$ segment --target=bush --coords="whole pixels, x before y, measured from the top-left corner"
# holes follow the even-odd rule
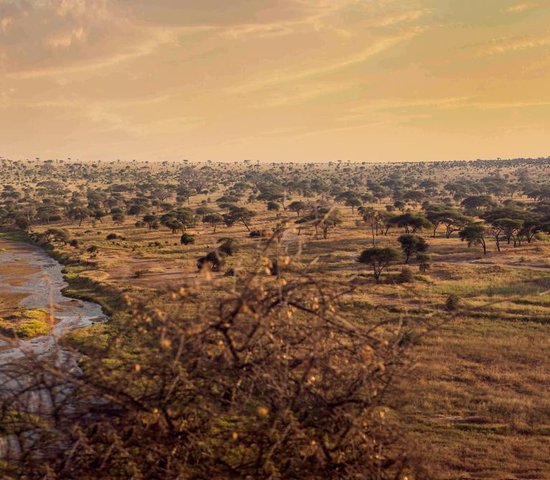
[[[267,232],[264,230],[254,230],[249,233],[249,237],[252,238],[262,238],[267,236]]]
[[[225,256],[223,253],[216,250],[210,252],[205,256],[198,258],[197,264],[198,270],[201,270],[207,266],[209,266],[212,271],[218,272],[222,269],[225,264]]]
[[[232,238],[223,238],[219,240],[220,246],[219,244],[218,251],[219,251],[229,256],[231,256],[238,252],[238,241]]]
[[[121,236],[115,233],[111,233],[106,236],[106,240],[111,240],[109,241],[116,240],[123,240],[125,239]]]
[[[195,238],[193,235],[186,233],[184,233],[181,235],[180,242],[182,245],[190,245],[195,243]]]
[[[417,262],[418,262],[419,270],[421,273],[425,273],[430,269],[431,263],[431,256],[427,254],[423,253],[419,253],[416,258]]]
[[[273,201],[269,201],[267,204],[267,210],[270,211],[280,211],[281,207],[282,206],[278,203]]]
[[[460,298],[458,295],[454,294],[450,294],[447,299],[445,305],[447,310],[452,311],[453,311],[457,310],[460,305]]]
[[[25,388],[30,385],[48,392],[63,392],[64,404],[44,421],[34,415],[24,414],[26,406],[12,400],[18,392],[0,394],[0,422],[26,432],[34,442],[21,442],[22,453],[17,461],[0,463],[1,478],[106,478],[319,479],[336,480],[416,478],[403,454],[402,435],[385,398],[388,386],[406,360],[403,347],[416,337],[412,331],[406,336],[380,319],[342,321],[339,303],[352,300],[348,284],[304,278],[283,283],[266,276],[257,276],[229,291],[204,293],[204,285],[191,285],[147,301],[147,305],[136,304],[117,319],[111,336],[89,350],[78,376],[61,365],[56,354],[27,364]],[[9,365],[0,365],[1,374],[10,374]],[[168,299],[178,300],[166,309]]]
[[[400,273],[397,277],[397,283],[409,283],[414,282],[415,279],[413,271],[408,267],[403,267]]]

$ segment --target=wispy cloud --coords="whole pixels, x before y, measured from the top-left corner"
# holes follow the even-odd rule
[[[233,94],[243,94],[258,91],[267,88],[332,73],[365,62],[371,58],[421,33],[425,29],[422,27],[416,27],[405,31],[395,36],[383,38],[375,41],[358,53],[351,55],[346,58],[327,64],[316,67],[304,68],[297,68],[291,71],[287,71],[265,76],[262,78],[230,88],[228,91]]]
[[[426,8],[421,9],[417,9],[401,12],[396,13],[388,15],[378,16],[369,21],[369,25],[380,27],[386,27],[406,23],[414,22],[429,15],[433,10]]]
[[[543,35],[541,36],[527,36],[493,40],[488,44],[478,48],[478,54],[482,56],[487,56],[504,54],[538,48],[549,47],[550,45],[550,35]]]
[[[534,1],[527,1],[516,3],[506,8],[505,12],[513,14],[514,13],[520,13],[532,10],[544,8],[550,8],[550,2],[547,0],[541,0],[537,1],[533,0]]]
[[[495,111],[502,110],[517,110],[539,108],[549,109],[550,105],[550,98],[530,101],[524,100],[510,100],[506,101],[485,99],[474,96],[460,96],[456,97],[390,100],[367,100],[361,108],[354,109],[336,119],[341,125],[361,123],[368,119],[377,118],[391,118],[400,122],[407,121],[416,118],[428,118],[434,115],[439,115],[443,112],[450,112],[464,110]]]
[[[275,91],[272,95],[268,95],[266,99],[254,105],[255,109],[275,108],[280,107],[295,106],[326,96],[335,94],[352,89],[358,86],[357,81],[351,82],[340,82],[336,84],[328,85],[312,85],[308,83],[301,85],[295,86],[288,91]]]
[[[116,52],[85,61],[78,61],[41,68],[36,68],[22,69],[11,72],[5,74],[6,78],[17,79],[28,79],[44,77],[56,77],[75,73],[90,72],[96,72],[109,67],[135,59],[149,55],[162,46],[176,41],[178,33],[174,31],[166,30],[156,30],[136,45],[128,47],[125,51]],[[52,46],[70,46],[72,43],[72,36],[67,39],[52,40]]]

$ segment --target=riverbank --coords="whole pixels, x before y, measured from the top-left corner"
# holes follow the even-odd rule
[[[63,265],[37,246],[13,236],[1,235],[0,240],[0,260],[2,267],[0,271],[1,286],[0,293],[0,301],[5,317],[17,320],[19,315],[23,321],[32,322],[31,328],[23,330],[29,334],[21,337],[37,337],[30,341],[21,339],[12,341],[8,338],[4,338],[2,357],[19,355],[29,351],[40,354],[45,352],[64,335],[73,330],[107,320],[106,313],[99,304],[67,296],[65,292],[70,286],[66,280]],[[37,315],[41,311],[45,315]],[[42,318],[42,323],[38,322]]]
[[[68,284],[61,290],[64,295],[71,298],[99,304],[106,315],[111,316],[123,306],[120,292],[113,288],[87,278],[83,277],[82,273],[94,269],[89,264],[85,264],[79,259],[57,250],[51,245],[45,245],[35,242],[27,232],[15,232],[11,231],[5,232],[0,232],[0,241],[4,240],[21,246],[26,245],[40,249],[45,254],[62,265],[63,280]],[[12,272],[21,277],[33,273],[30,265],[18,265],[11,268]],[[8,294],[0,295],[0,301],[4,299],[11,304],[18,302],[18,295],[11,299]],[[10,267],[4,265],[2,271],[9,273]],[[0,254],[3,249],[0,245]]]
[[[0,334],[8,338],[21,338],[26,339],[47,334],[54,324],[58,322],[50,304],[47,308],[33,308],[25,305],[25,300],[33,293],[24,286],[32,284],[33,277],[40,275],[40,267],[29,262],[21,261],[16,252],[18,243],[7,240],[4,235],[0,240],[0,255],[2,259],[2,264],[0,270],[0,277],[2,284],[0,291]],[[32,303],[43,303],[45,307],[45,299],[39,300],[35,298]]]

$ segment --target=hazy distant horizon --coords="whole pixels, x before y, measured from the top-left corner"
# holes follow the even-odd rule
[[[183,159],[165,159],[153,160],[129,158],[97,159],[72,157],[64,158],[46,158],[38,157],[12,158],[0,155],[0,160],[4,159],[12,161],[37,161],[47,162],[54,161],[91,163],[96,162],[109,163],[114,162],[129,163],[133,162],[144,163],[161,163],[165,162],[174,163],[203,164],[212,163],[216,164],[221,163],[236,164],[234,163],[255,165],[282,164],[307,164],[326,165],[340,163],[379,165],[391,164],[444,163],[501,162],[526,161],[532,162],[550,160],[550,155],[537,157],[509,157],[460,159],[438,160],[422,160],[418,161],[412,160],[388,161],[382,162],[363,160],[351,160],[341,159],[318,161],[288,160],[255,160],[257,159],[225,160],[209,159],[205,160]]]

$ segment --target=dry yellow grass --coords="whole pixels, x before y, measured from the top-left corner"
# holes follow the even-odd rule
[[[491,246],[487,256],[454,238],[432,238],[426,233],[434,263],[430,271],[407,286],[387,284],[374,285],[367,277],[359,279],[369,285],[365,297],[357,299],[356,315],[368,318],[372,307],[380,315],[449,320],[441,328],[422,339],[415,349],[416,366],[401,379],[394,403],[402,412],[407,434],[415,445],[414,453],[428,464],[438,479],[550,479],[549,435],[550,431],[550,364],[548,359],[550,310],[550,244],[542,241],[516,249],[506,246],[500,255]],[[244,227],[219,228],[216,233],[203,224],[191,230],[198,240],[194,246],[179,245],[179,237],[164,229],[153,231],[135,228],[130,222],[121,226],[105,221],[94,226],[61,225],[82,243],[80,248],[62,247],[67,253],[94,262],[94,269],[81,273],[128,292],[143,295],[162,288],[179,286],[197,275],[196,259],[214,247],[220,237],[229,236],[239,239],[243,248],[229,260],[227,268],[245,266],[262,246],[261,240],[250,239]],[[371,245],[367,226],[356,225],[357,216],[348,208],[340,206],[346,221],[326,239],[314,239],[311,232],[291,233],[280,247],[295,256],[293,270],[298,274],[304,271],[351,280],[358,275],[370,275],[370,270],[354,262],[358,253]],[[252,228],[272,228],[280,219],[261,204],[253,204],[258,213]],[[443,306],[450,293],[458,294],[462,301],[461,311],[451,315]],[[387,237],[377,237],[378,244],[396,246],[396,238],[401,232],[394,231]],[[99,253],[93,260],[84,252],[88,245],[98,245]],[[108,241],[104,237],[113,232],[121,234],[126,240]],[[216,274],[217,281],[230,285],[235,280]],[[394,274],[402,268],[399,264],[389,271]],[[294,214],[282,215],[294,221]],[[149,246],[159,241],[160,246]]]

